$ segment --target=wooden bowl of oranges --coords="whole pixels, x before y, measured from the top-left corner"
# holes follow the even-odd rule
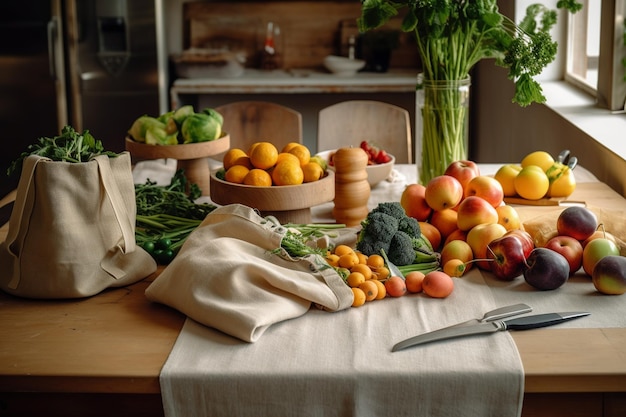
[[[212,173],[210,179],[210,199],[217,204],[223,205],[239,203],[255,208],[264,216],[273,215],[282,223],[311,223],[311,207],[332,201],[335,194],[334,173],[328,170],[323,160],[311,156],[310,152],[306,146],[296,142],[291,143],[279,149],[269,141],[256,142],[246,151],[236,148],[230,148],[223,158],[223,168]]]

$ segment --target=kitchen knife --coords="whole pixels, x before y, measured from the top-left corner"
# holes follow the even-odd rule
[[[501,321],[494,321],[472,325],[460,326],[455,326],[438,330],[412,337],[396,344],[392,349],[392,353],[412,346],[424,344],[436,341],[466,336],[481,334],[494,333],[498,331],[515,330],[526,330],[550,326],[574,319],[590,315],[588,312],[564,312],[560,313],[549,313],[529,316],[513,319]]]

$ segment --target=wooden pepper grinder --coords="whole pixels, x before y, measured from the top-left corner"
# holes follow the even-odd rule
[[[338,149],[334,155],[333,159],[335,170],[335,193],[333,215],[337,223],[344,224],[348,227],[358,226],[361,221],[365,219],[369,212],[367,204],[369,199],[371,190],[368,180],[368,175],[366,169],[368,162],[368,157],[365,151],[359,147],[345,147]]]

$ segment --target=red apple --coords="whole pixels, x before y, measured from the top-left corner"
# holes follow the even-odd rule
[[[504,195],[503,188],[499,181],[492,177],[484,175],[479,175],[470,180],[464,189],[464,197],[475,196],[481,197],[491,204],[495,208],[502,204]]]
[[[457,210],[457,225],[460,230],[468,231],[478,224],[489,223],[498,223],[498,215],[496,209],[488,202],[482,198],[477,196],[469,196],[462,200]]]
[[[620,255],[619,247],[611,240],[604,238],[597,238],[588,243],[583,250],[583,258],[582,262],[585,273],[592,276],[595,265],[601,259],[610,255]]]
[[[474,161],[468,160],[459,160],[451,163],[445,170],[444,175],[448,175],[453,177],[457,179],[461,184],[464,189],[469,181],[473,178],[480,175],[480,171],[478,165]]]
[[[608,255],[598,261],[593,271],[592,280],[595,288],[601,293],[611,295],[618,295],[626,293],[626,257],[612,255]]]
[[[434,210],[442,210],[448,208],[452,208],[458,205],[463,196],[463,189],[460,182],[454,177],[447,175],[440,175],[430,180],[426,186],[425,197],[427,204]]]
[[[489,271],[491,269],[490,265],[491,261],[480,261],[480,259],[486,259],[487,245],[493,240],[503,236],[506,232],[506,229],[501,225],[497,223],[491,223],[487,224],[481,224],[474,227],[467,233],[466,241],[472,249],[477,266],[482,269]]]
[[[595,213],[583,206],[570,206],[563,210],[559,215],[557,219],[557,229],[558,235],[567,235],[573,237],[579,241],[583,241],[593,234],[596,230],[598,226],[598,222]]]
[[[498,279],[510,281],[522,275],[525,265],[526,258],[524,252],[521,241],[516,235],[504,235],[493,240],[489,243],[486,253],[488,259],[495,260],[490,264],[491,270]]]
[[[404,189],[400,199],[400,203],[408,216],[412,217],[419,221],[427,221],[433,211],[427,203],[425,197],[425,192],[426,188],[424,185],[415,183],[416,184],[410,184]]]
[[[546,243],[544,247],[555,251],[561,254],[567,259],[570,269],[570,276],[581,268],[583,256],[583,248],[581,242],[570,236],[560,235],[552,238]]]
[[[569,279],[569,265],[564,256],[557,252],[550,249],[540,247],[533,250],[527,259],[523,274],[527,283],[537,289],[542,290],[553,290],[562,286]]]
[[[517,237],[521,242],[525,258],[527,258],[535,247],[535,245],[532,237],[529,233],[524,230],[518,229],[514,229],[506,232],[505,235],[507,236],[509,235]]]

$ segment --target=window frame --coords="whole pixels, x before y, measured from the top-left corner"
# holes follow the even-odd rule
[[[570,14],[568,18],[567,37],[567,64],[564,74],[565,81],[596,98],[596,106],[615,112],[623,112],[626,108],[626,91],[625,68],[622,60],[626,55],[626,47],[624,43],[624,14],[626,10],[626,0],[601,0],[600,23],[600,40],[597,72],[597,86],[592,86],[576,74],[581,72],[580,65],[585,66],[586,52],[581,52],[581,48],[586,46],[587,14],[585,8],[575,14]],[[570,62],[574,65],[579,65],[570,72]],[[574,31],[574,25],[578,30]]]

